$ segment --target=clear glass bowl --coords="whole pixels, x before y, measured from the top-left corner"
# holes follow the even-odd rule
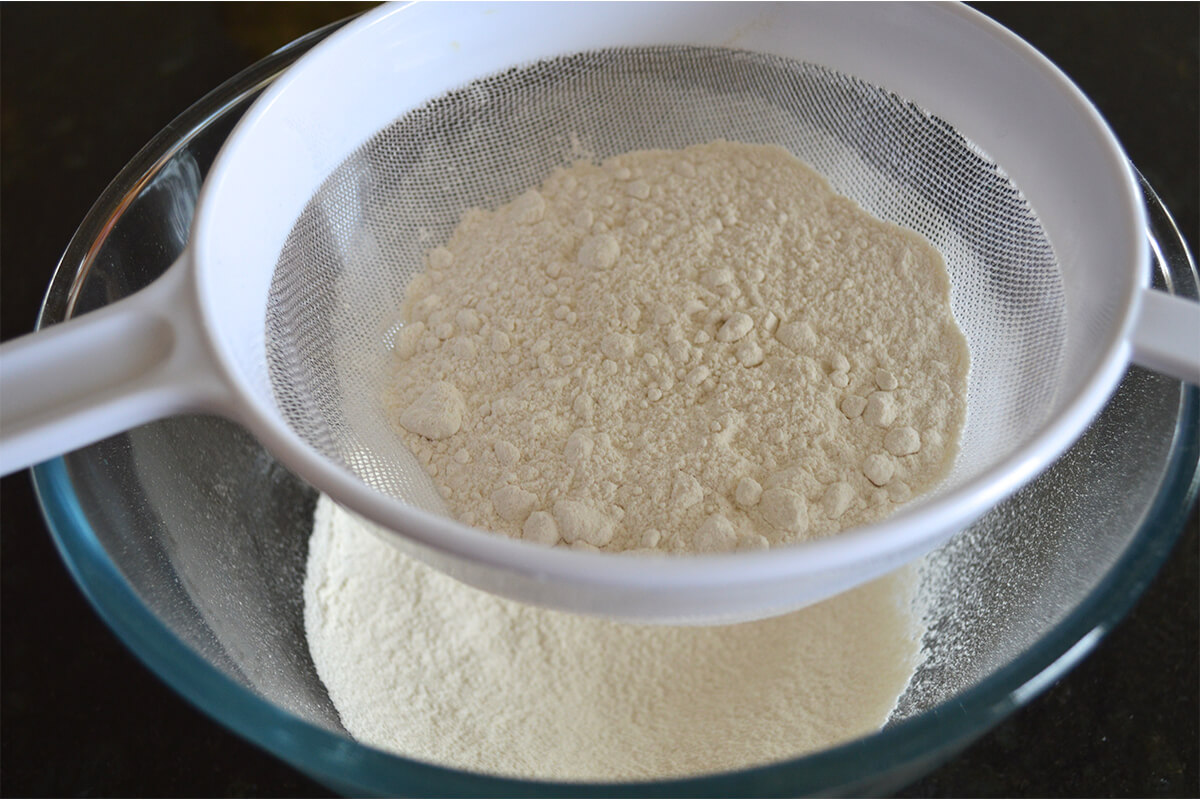
[[[441,768],[361,746],[347,736],[310,661],[304,636],[301,589],[315,492],[281,467],[239,427],[212,417],[179,417],[140,428],[34,468],[34,481],[58,548],[77,582],[106,622],[146,664],[187,699],[225,725],[335,790],[355,795],[592,794],[612,795],[879,794],[899,788],[935,767],[1048,686],[1076,663],[1131,606],[1169,552],[1197,489],[1199,391],[1135,367],[1085,436],[1046,474],[924,561],[923,597],[933,610],[928,658],[885,730],[835,748],[755,769],[652,784],[550,784],[514,780]],[[185,244],[199,187],[226,135],[263,87],[332,28],[323,29],[292,44],[223,85],[183,114],[134,158],[92,208],[57,268],[38,323],[45,326],[116,300],[143,287],[167,268]],[[1158,285],[1181,295],[1197,297],[1196,269],[1162,204],[1146,185]]]

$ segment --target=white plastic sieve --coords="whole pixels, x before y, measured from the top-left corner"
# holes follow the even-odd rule
[[[1141,197],[1120,147],[1088,101],[1044,58],[1000,27],[966,8],[921,4],[575,4],[421,5],[383,8],[344,28],[305,56],[264,94],[230,137],[204,187],[187,252],[159,281],[131,298],[0,348],[0,466],[7,472],[165,415],[191,411],[222,413],[246,426],[285,464],[334,499],[397,533],[388,540],[437,568],[480,588],[539,605],[650,622],[714,623],[780,614],[864,582],[930,550],[1028,481],[1066,449],[1104,404],[1131,360],[1200,383],[1200,308],[1146,288],[1149,272]],[[937,494],[882,522],[824,540],[758,553],[648,559],[547,549],[470,529],[442,515],[430,483],[390,429],[376,401],[390,323],[423,252],[446,237],[465,208],[502,203],[585,151],[599,158],[646,147],[677,148],[718,138],[783,145],[875,215],[921,232],[943,252],[952,276],[952,306],[973,351],[967,426],[954,472]]]

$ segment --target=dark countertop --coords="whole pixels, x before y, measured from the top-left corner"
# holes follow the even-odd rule
[[[234,73],[300,34],[358,10],[354,4],[6,5],[0,7],[0,275],[3,339],[29,331],[55,263],[94,199],[135,152],[177,114]],[[211,721],[164,686],[121,645],[92,611],[58,559],[24,473],[0,481],[0,561],[2,565],[2,710],[0,788],[4,795],[324,796],[329,792]],[[951,762],[905,791],[908,796],[1015,795],[1194,796],[1200,792],[1198,550],[1196,507],[1172,558],[1129,616],[1072,673]],[[1038,5],[979,5],[1044,52],[1081,86],[1106,116],[1132,158],[1158,190],[1194,249],[1197,243],[1198,51],[1200,8],[1195,4]]]

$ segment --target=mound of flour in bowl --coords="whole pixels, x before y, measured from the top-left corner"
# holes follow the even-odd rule
[[[912,607],[916,573],[903,571],[801,611],[773,619],[724,627],[661,627],[624,624],[521,605],[465,586],[400,553],[361,521],[322,496],[316,510],[304,589],[305,628],[312,659],[346,730],[359,741],[420,760],[454,768],[526,778],[605,781],[676,777],[737,769],[792,757],[874,731],[884,724],[916,668],[922,631]]]
[[[948,277],[940,255],[920,236],[872,217],[833,190],[823,178],[779,147],[718,142],[677,151],[645,151],[557,170],[544,183],[494,211],[468,211],[445,246],[427,253],[427,268],[408,288],[395,345],[395,377],[385,402],[398,431],[434,479],[452,514],[468,524],[546,544],[624,551],[704,552],[766,547],[822,536],[878,519],[935,484],[950,468],[965,415],[968,349],[950,311]]]

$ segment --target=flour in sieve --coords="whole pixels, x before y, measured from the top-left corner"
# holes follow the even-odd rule
[[[607,550],[716,551],[765,547],[819,537],[875,520],[936,484],[952,464],[965,415],[968,349],[950,311],[948,277],[940,255],[919,235],[873,218],[780,147],[716,142],[679,151],[643,151],[554,171],[543,184],[494,211],[468,210],[446,245],[428,253],[426,270],[408,288],[395,348],[395,376],[385,402],[402,438],[434,478],[451,511],[463,522],[536,542]]]
[[[304,589],[305,629],[314,664],[347,731],[359,741],[420,760],[454,768],[526,778],[609,781],[677,777],[737,769],[792,757],[874,731],[884,724],[917,667],[922,630],[913,608],[915,571],[907,569],[804,610],[773,619],[722,627],[667,627],[631,625],[526,606],[470,588],[402,554],[364,523],[323,496],[317,504]]]

